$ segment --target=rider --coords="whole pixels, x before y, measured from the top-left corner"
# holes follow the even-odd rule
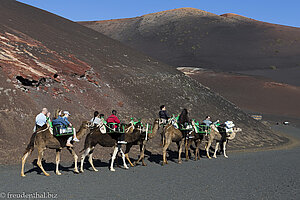
[[[94,116],[91,120],[91,124],[92,122],[93,126],[96,126],[100,124],[101,120],[99,114],[99,112],[97,111],[94,112]]]
[[[40,128],[47,123],[47,117],[51,116],[50,115],[50,114],[47,109],[48,108],[43,108],[41,112],[42,113],[39,113],[36,117],[36,123],[35,121],[36,127],[35,125],[36,129],[35,129],[36,131],[39,127]]]
[[[168,123],[168,119],[170,118],[168,114],[167,113],[165,105],[162,105],[160,106],[159,117],[163,125],[167,124]]]
[[[203,122],[206,126],[210,126],[212,124],[211,117],[210,116],[206,116],[206,117],[203,121]]]
[[[181,113],[178,120],[179,125],[181,129],[185,129],[186,129],[190,122],[190,120],[188,116],[188,112],[186,108],[184,108]],[[183,134],[187,134],[189,135],[186,135],[187,138],[191,138],[193,137],[189,134],[192,133],[190,131],[189,133],[185,130],[181,132],[185,133]]]
[[[112,110],[112,115],[109,116],[106,121],[108,122],[106,123],[113,123],[120,124],[120,121],[117,116],[116,117],[117,112],[116,110]],[[121,144],[127,144],[127,142],[125,140],[125,133],[121,133],[121,134],[118,138],[118,143]],[[118,128],[118,125],[114,125],[113,127],[114,129]]]
[[[188,112],[186,108],[184,108],[181,113],[179,117],[178,122],[181,128],[186,128],[187,126],[190,122],[188,115]]]
[[[63,118],[65,121],[66,123],[67,121],[68,127],[69,125],[68,129],[73,129],[73,137],[72,137],[68,138],[70,139],[67,139],[71,141],[72,139],[73,138],[73,141],[78,142],[79,142],[79,140],[76,136],[76,133],[75,128],[73,128],[71,123],[68,121],[68,116],[69,118],[70,114],[68,111],[64,111],[63,114],[64,114]]]

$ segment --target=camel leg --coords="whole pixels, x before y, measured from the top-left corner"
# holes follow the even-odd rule
[[[38,150],[38,159],[37,164],[42,171],[46,176],[50,176],[44,169],[42,165],[42,161],[41,163],[43,155],[44,151],[45,150],[41,148],[39,149]]]
[[[216,156],[220,143],[221,142],[216,142],[215,150],[214,153],[213,157],[216,158],[218,157]]]
[[[179,148],[179,152],[178,163],[181,164],[182,163],[181,156],[183,146],[184,142],[185,139],[183,138],[180,143]]]
[[[171,142],[172,141],[168,140],[166,141],[165,142],[163,148],[163,165],[166,164],[168,164],[166,157],[166,151],[168,148]]]
[[[195,147],[196,145],[195,154],[195,161],[197,161],[199,152],[198,146],[198,142],[195,141]]]
[[[201,140],[196,140],[198,141],[195,141],[196,150],[195,151],[195,161],[199,160],[197,159],[199,158],[200,160],[199,146],[200,148]]]
[[[94,167],[93,160],[93,152],[94,148],[92,148],[92,149],[89,153],[89,162],[92,167],[93,170],[97,172],[98,170]]]
[[[84,154],[82,154],[81,159],[81,161],[80,172],[84,172],[83,165],[85,158],[89,153],[91,149],[89,146],[87,149],[86,148]]]
[[[227,154],[226,153],[226,149],[227,141],[224,141],[223,143],[223,147],[224,157],[227,158],[228,158]]]
[[[200,151],[200,146],[202,141],[201,139],[198,143],[198,158],[200,159],[201,158]]]
[[[24,167],[26,162],[26,160],[30,154],[31,154],[32,150],[30,150],[24,154],[22,158],[22,162],[21,175],[23,177],[25,177],[24,171]]]
[[[192,141],[193,140],[190,139],[186,140],[185,149],[186,157],[186,161],[190,160],[189,159],[189,152]]]
[[[131,166],[132,167],[134,167],[134,165],[131,161],[128,154],[132,146],[131,144],[127,144],[126,147],[125,153],[125,157]]]
[[[61,173],[59,171],[60,155],[60,151],[58,148],[56,151],[56,173],[57,175],[61,175]]]
[[[140,143],[140,156],[138,160],[137,159],[137,163],[141,161],[142,161],[142,165],[144,166],[148,166],[147,165],[144,161],[144,157],[145,147],[144,141],[141,145]]]
[[[208,158],[211,159],[210,155],[209,154],[210,147],[212,142],[210,139],[206,145],[205,150],[206,148],[206,153]]]
[[[114,150],[112,155],[111,162],[110,171],[115,171],[115,169],[113,167],[114,161],[118,152],[118,147],[116,146],[115,145]]]
[[[77,165],[78,159],[78,157],[75,152],[73,148],[71,147],[69,147],[67,148],[72,155],[73,155],[74,161],[74,171],[75,173],[79,173]]]
[[[129,153],[125,154],[124,154],[126,159],[129,163],[131,167],[134,167],[134,165],[131,161],[128,154]]]
[[[119,148],[122,156],[123,164],[123,165],[125,169],[129,169],[129,168],[126,163],[125,156],[125,155],[122,149],[120,148]]]

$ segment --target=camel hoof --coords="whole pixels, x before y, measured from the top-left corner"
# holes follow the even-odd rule
[[[110,171],[115,172],[115,169],[113,168],[111,168]]]
[[[45,176],[50,176],[50,174],[46,173],[45,172]]]
[[[128,170],[130,168],[127,166],[125,166],[124,169]]]
[[[26,177],[26,175],[25,174],[21,174],[21,177]]]
[[[83,173],[84,171],[85,170],[80,170],[80,173]]]
[[[78,170],[74,170],[74,173],[79,174],[79,171]]]
[[[60,172],[56,172],[56,175],[61,175],[61,173]]]
[[[223,156],[226,158],[228,158],[228,156]]]
[[[182,164],[182,161],[178,161],[178,164]]]
[[[142,163],[142,166],[147,166],[147,164],[146,163]]]
[[[98,169],[94,169],[95,173],[96,172],[100,171]]]
[[[210,157],[208,157],[208,159],[213,159]]]
[[[213,156],[213,158],[217,158],[217,156]]]

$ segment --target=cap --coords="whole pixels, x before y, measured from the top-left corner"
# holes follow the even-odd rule
[[[70,114],[68,111],[64,111],[63,114],[67,114],[70,115]]]

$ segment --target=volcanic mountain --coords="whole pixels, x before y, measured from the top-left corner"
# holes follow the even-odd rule
[[[182,66],[198,67],[226,71],[238,71],[256,69],[273,69],[300,67],[300,29],[291,27],[266,23],[230,13],[228,14],[219,15],[192,8],[180,8],[141,16],[133,18],[112,20],[83,22],[78,22],[84,25],[143,52],[153,57],[166,63],[177,67]]]
[[[270,129],[261,123],[252,119],[233,104],[187,76],[173,67],[162,63],[100,33],[79,24],[39,9],[11,0],[2,0],[0,6],[0,86],[0,139],[1,163],[12,163],[19,162],[23,151],[31,136],[35,117],[44,106],[51,111],[57,108],[70,111],[71,115],[71,121],[77,129],[82,121],[91,119],[94,110],[98,110],[107,116],[112,109],[116,109],[123,122],[128,122],[131,117],[140,118],[145,122],[152,122],[157,115],[159,105],[166,104],[169,113],[178,113],[183,108],[188,108],[191,114],[191,118],[201,119],[209,113],[214,119],[227,120],[232,120],[244,130],[231,145],[231,149],[242,149],[280,145],[288,140],[273,133]],[[160,153],[160,140],[158,136],[151,144],[148,150],[153,152]],[[104,155],[109,156],[110,150],[100,148],[95,157]],[[82,147],[83,139],[77,146]]]

